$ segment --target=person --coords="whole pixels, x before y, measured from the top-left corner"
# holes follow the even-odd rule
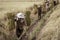
[[[15,17],[16,25],[16,34],[18,38],[19,38],[23,31],[24,30],[23,27],[25,23],[24,18],[25,20],[25,15],[23,13],[20,13],[16,14],[16,19]]]
[[[45,0],[49,3],[50,3],[50,0]]]
[[[45,3],[47,11],[49,11],[50,10],[49,5],[49,1],[46,1]]]
[[[56,0],[53,0],[54,6],[58,5],[57,4]]]
[[[41,5],[39,6],[38,7],[38,19],[40,20],[41,19],[42,9]]]

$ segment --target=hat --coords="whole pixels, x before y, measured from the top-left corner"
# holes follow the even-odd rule
[[[23,13],[19,13],[15,16],[18,18],[25,18],[25,15]]]

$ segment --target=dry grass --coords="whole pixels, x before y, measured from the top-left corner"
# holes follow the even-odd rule
[[[56,10],[54,10],[54,12],[51,15],[50,14],[46,14],[45,17],[43,19],[41,19],[41,22],[38,22],[38,24],[36,25],[36,27],[33,29],[33,31],[30,33],[30,35],[29,35],[29,40],[31,40],[34,36],[37,36],[37,40],[41,39],[41,40],[57,40],[57,39],[60,40],[60,38],[56,36],[58,36],[58,32],[57,32],[58,31],[58,27],[59,27],[59,31],[60,31],[60,27],[59,26],[60,26],[60,9],[59,10],[60,6],[58,6],[58,8]],[[3,24],[5,22],[5,25],[6,25],[5,30],[3,30],[3,37],[2,38],[5,38],[1,40],[9,40],[10,39],[10,40],[16,40],[17,38],[15,34],[15,30],[12,31],[11,32],[8,30],[8,25],[7,24],[8,24],[8,21],[5,21],[4,18],[5,17],[6,13],[13,13],[13,12],[15,13],[21,10],[23,10],[24,12],[25,8],[32,6],[33,4],[35,4],[35,2],[33,2],[31,3],[30,1],[29,4],[27,5],[28,2],[25,2],[23,3],[21,2],[19,3],[19,2],[10,2],[8,3],[8,2],[5,2],[5,3],[2,2],[0,6],[0,8],[2,8],[0,12],[0,19],[3,19],[1,20]],[[38,35],[39,31],[40,31],[41,27],[45,27],[41,30],[41,33]],[[45,26],[43,25],[46,19],[46,23]],[[37,2],[37,4],[41,3],[42,4],[41,2]],[[35,17],[33,17],[34,18],[34,21],[37,17],[35,18]],[[60,32],[59,32],[59,35],[60,35]],[[24,5],[26,5],[25,7]],[[49,17],[49,15],[51,16]],[[1,38],[1,35],[0,38]],[[19,4],[17,5],[17,4]],[[3,3],[3,4],[2,3]],[[21,5],[21,6],[20,5]],[[24,9],[24,10],[23,9]],[[32,14],[33,15],[33,14]],[[36,15],[35,15],[36,16]],[[2,34],[1,34],[2,35]],[[37,35],[38,35],[38,36]],[[16,39],[15,38],[16,38]]]

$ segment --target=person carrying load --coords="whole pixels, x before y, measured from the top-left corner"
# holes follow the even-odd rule
[[[53,0],[54,5],[55,7],[58,3],[59,5],[59,0]]]
[[[50,5],[50,0],[46,0],[45,3],[47,11],[51,10],[50,9],[49,5],[50,7],[49,3]]]
[[[25,15],[22,13],[17,13],[16,16],[15,20],[16,22],[16,34],[18,38],[19,38],[22,33],[23,33],[24,29],[23,26],[24,28],[25,22]]]
[[[42,9],[41,5],[39,5],[37,9],[38,9],[38,19],[40,20],[41,19]]]

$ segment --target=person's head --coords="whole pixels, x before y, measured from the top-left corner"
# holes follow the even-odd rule
[[[25,17],[24,13],[20,13],[22,12],[16,14],[16,18],[18,21],[18,18],[25,18]]]

